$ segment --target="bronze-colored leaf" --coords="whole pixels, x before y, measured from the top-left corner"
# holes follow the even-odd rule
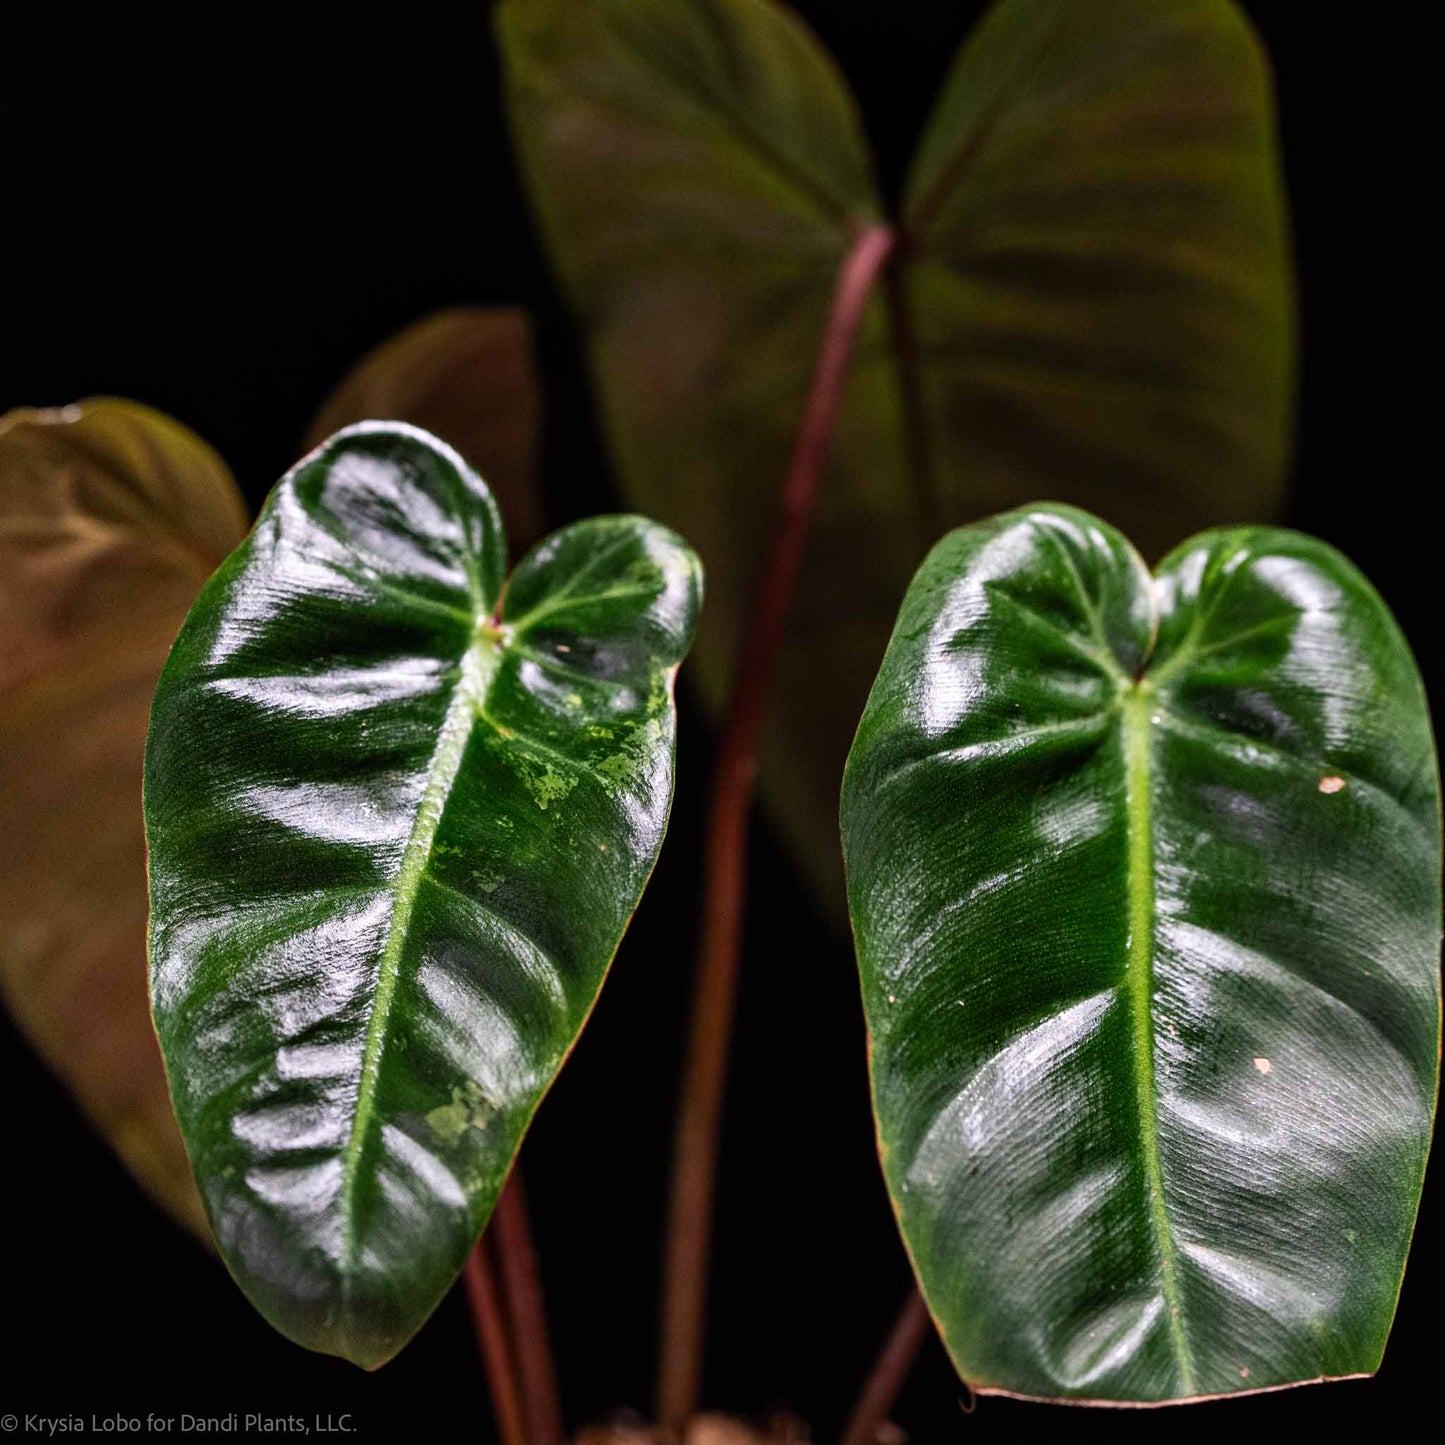
[[[201,439],[161,413],[125,401],[102,399],[50,411],[16,410],[0,420],[0,990],[14,1016],[143,1186],[192,1229],[204,1235],[205,1222],[172,1113],[148,1009],[145,942],[147,899],[140,789],[144,739],[151,694],[175,632],[209,573],[246,530],[243,504],[227,467]]]
[[[369,352],[334,390],[319,411],[307,435],[307,451],[349,424],[366,420],[398,420],[417,425],[450,443],[485,479],[498,504],[518,556],[542,536],[546,521],[536,481],[535,466],[541,394],[536,374],[530,321],[525,310],[507,307],[460,307],[439,311],[407,327]]]

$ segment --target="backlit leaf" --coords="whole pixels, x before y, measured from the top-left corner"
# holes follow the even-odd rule
[[[847,746],[909,577],[940,529],[1048,494],[1101,510],[1156,553],[1203,524],[1270,517],[1283,481],[1292,385],[1291,285],[1266,64],[1246,23],[1230,0],[1001,0],[962,50],[916,158],[893,263],[864,319],[792,615],[762,762],[762,786],[808,869],[839,900],[833,806]],[[765,547],[839,266],[860,227],[883,217],[862,126],[842,79],[813,36],[776,0],[504,0],[497,10],[514,132],[544,237],[585,327],[599,400],[625,495],[695,540],[709,569],[711,604],[699,634],[695,673],[710,704],[720,709],[751,583]]]

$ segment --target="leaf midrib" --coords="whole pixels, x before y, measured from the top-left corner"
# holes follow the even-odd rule
[[[1151,1231],[1160,1263],[1162,1298],[1183,1394],[1190,1397],[1198,1392],[1184,1321],[1176,1266],[1177,1252],[1166,1196],[1160,1149],[1153,1006],[1157,910],[1152,810],[1153,730],[1167,712],[1158,685],[1178,667],[1178,653],[1152,676],[1149,670],[1158,640],[1158,595],[1153,574],[1147,574],[1154,625],[1137,676],[1131,677],[1110,650],[1103,619],[1067,549],[1046,529],[1044,534],[1068,568],[1079,601],[1089,621],[1091,633],[1108,661],[1100,664],[1116,686],[1125,776],[1126,874],[1128,933],[1123,989],[1129,1011],[1132,1068]]]
[[[392,888],[395,899],[387,934],[378,963],[376,986],[364,1041],[358,1091],[351,1127],[343,1154],[342,1226],[346,1265],[355,1268],[360,1237],[355,1227],[355,1192],[360,1173],[360,1163],[375,1111],[375,1099],[391,1010],[399,977],[401,958],[420,886],[429,865],[438,828],[492,680],[500,662],[503,643],[480,621],[461,660],[459,678],[439,731],[437,744],[428,766],[423,792]]]
[[[1172,1226],[1167,1209],[1159,1144],[1152,1001],[1153,993],[1156,911],[1151,796],[1152,747],[1151,732],[1156,701],[1152,683],[1144,677],[1131,685],[1122,700],[1121,721],[1125,765],[1128,862],[1126,877],[1129,927],[1125,982],[1133,1044],[1132,1061],[1151,1226],[1160,1260],[1163,1301],[1184,1394],[1196,1394],[1193,1366],[1182,1319]]]

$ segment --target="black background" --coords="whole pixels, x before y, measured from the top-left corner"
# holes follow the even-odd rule
[[[459,302],[523,302],[537,318],[549,398],[545,478],[554,521],[615,506],[571,329],[541,260],[510,161],[485,4],[410,0],[377,21],[361,7],[208,8],[204,26],[120,6],[101,22],[52,7],[8,28],[0,47],[0,406],[59,404],[99,392],[136,396],[191,424],[230,460],[254,504],[292,460],[313,407],[362,350],[428,309]],[[464,1309],[454,1294],[397,1360],[374,1376],[295,1348],[265,1327],[217,1265],[148,1206],[8,1022],[0,1020],[0,1090],[4,1135],[2,1412],[348,1413],[367,1437],[490,1438],[488,1401]],[[1291,522],[1344,547],[1383,591],[1418,653],[1437,712],[1442,684],[1435,542],[1420,503],[1433,394],[1414,340],[1427,326],[1425,195],[1406,180],[1428,95],[1425,52],[1391,29],[1382,8],[1259,2],[1249,6],[1274,57],[1303,291],[1304,381]],[[748,1413],[789,1405],[831,1439],[905,1287],[906,1271],[873,1156],[856,985],[848,942],[828,930],[764,826],[759,824],[717,1238],[707,1403]],[[569,1417],[576,1424],[650,1401],[656,1279],[670,1124],[693,953],[709,730],[684,696],[677,799],[668,846],[589,1029],[539,1116],[524,1156]],[[1171,1412],[1099,1412],[986,1401],[968,1418],[941,1349],[929,1345],[895,1414],[917,1440],[1115,1438],[1202,1428],[1264,1435],[1327,1424],[1348,1433],[1426,1415],[1434,1400],[1431,1288],[1440,1260],[1438,1170],[1421,1219],[1392,1344],[1378,1379]],[[979,5],[815,0],[800,7],[848,71],[894,190],[947,62]]]

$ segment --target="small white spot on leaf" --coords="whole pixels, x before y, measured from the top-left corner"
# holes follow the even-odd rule
[[[1323,794],[1332,794],[1337,793],[1344,789],[1346,785],[1344,779],[1337,775],[1326,775],[1321,778],[1318,785],[1318,790]]]
[[[1255,1057],[1253,1060],[1254,1067],[1262,1074],[1269,1074],[1272,1069],[1271,1061],[1265,1057]]]

